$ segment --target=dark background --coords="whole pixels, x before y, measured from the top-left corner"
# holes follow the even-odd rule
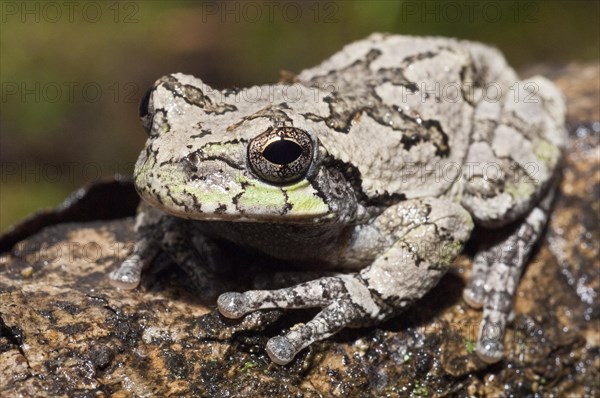
[[[377,31],[417,35],[440,35],[471,39],[494,44],[504,52],[510,64],[521,70],[539,64],[560,67],[572,62],[598,62],[600,45],[600,1],[472,1],[288,1],[268,0],[264,1],[193,2],[177,1],[35,2],[5,1],[1,2],[0,59],[1,98],[0,117],[0,232],[34,210],[59,203],[72,190],[86,182],[118,173],[129,174],[146,137],[137,119],[138,102],[145,90],[160,76],[174,72],[183,72],[196,75],[215,88],[276,82],[282,69],[297,72],[322,60],[348,43]]]

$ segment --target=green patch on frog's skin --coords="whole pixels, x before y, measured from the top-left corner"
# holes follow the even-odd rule
[[[444,246],[439,260],[440,264],[451,264],[459,253],[461,252],[463,247],[463,243],[454,239],[448,246]]]
[[[147,159],[136,171],[136,184],[140,187],[146,187],[149,182],[152,189],[141,189],[142,196],[151,203],[168,213],[194,219],[211,219],[219,215],[236,219],[271,219],[285,213],[290,220],[307,219],[322,219],[333,215],[327,205],[308,181],[302,180],[292,185],[283,187],[272,185],[247,177],[237,170],[233,170],[224,166],[225,171],[220,174],[222,178],[215,179],[222,185],[200,180],[190,180],[190,176],[180,167],[172,165],[164,165],[157,169],[155,159]],[[213,175],[218,176],[219,172],[214,171]],[[202,170],[208,174],[211,170]]]
[[[231,197],[238,193],[219,187],[213,186],[210,190],[203,186],[188,183],[190,177],[179,166],[170,165],[156,166],[156,161],[153,157],[146,160],[135,172],[136,183],[143,198],[162,210],[172,214],[178,214],[190,216],[191,214],[212,213],[218,208],[223,205],[231,207]],[[192,210],[183,204],[199,204],[200,208]]]
[[[516,200],[518,199],[527,198],[531,197],[535,191],[535,186],[533,182],[527,181],[522,181],[515,184],[511,183],[507,183],[505,187],[505,192],[509,194],[512,198]]]
[[[139,190],[143,191],[147,185],[151,174],[156,166],[156,159],[153,155],[152,157],[141,159],[143,158],[138,159],[135,169],[134,174],[135,184],[138,189]]]
[[[291,186],[285,189],[288,199],[288,203],[292,204],[291,214],[324,214],[328,212],[329,208],[325,202],[317,195],[308,182],[302,180],[302,182]]]
[[[430,249],[431,257],[430,261],[436,264],[445,265],[449,265],[453,262],[457,255],[461,252],[463,247],[463,243],[454,239],[453,241],[445,243],[444,245],[433,245]],[[472,229],[472,225],[468,228]]]
[[[189,201],[190,196],[195,198],[195,203],[197,203],[201,206],[200,211],[203,213],[213,213],[221,206],[231,207],[232,200],[231,199],[231,190],[227,191],[221,188],[217,188],[209,190],[205,189],[205,187],[199,187],[192,185],[186,185],[184,180],[178,180],[175,182],[181,182],[181,184],[170,185],[170,194],[177,199],[187,202]],[[171,176],[176,177],[175,173]],[[182,172],[179,176],[184,175]]]
[[[330,210],[326,203],[317,195],[315,190],[306,180],[302,180],[290,186],[283,187],[279,187],[257,181],[252,181],[240,176],[237,181],[245,188],[243,193],[237,200],[237,206],[242,210],[257,213],[276,214],[285,212],[286,215],[292,217],[296,216],[317,217],[324,216],[328,214]]]
[[[535,152],[534,153],[537,159],[544,163],[548,165],[552,165],[556,164],[560,156],[560,151],[558,147],[549,142],[545,140],[541,140],[535,148]]]
[[[237,141],[231,141],[233,142],[215,143],[209,143],[202,147],[202,155],[206,157],[222,157],[243,156],[243,151],[239,142]]]
[[[243,193],[237,199],[237,205],[240,209],[251,212],[260,212],[265,210],[271,212],[282,213],[286,207],[286,199],[284,191],[281,188],[272,186],[262,183],[253,183],[244,178],[239,178],[240,185],[245,187]]]

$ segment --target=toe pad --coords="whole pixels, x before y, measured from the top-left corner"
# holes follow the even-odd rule
[[[270,339],[267,343],[266,351],[270,358],[273,362],[280,365],[284,365],[292,361],[296,353],[292,344],[286,337],[279,336]]]
[[[247,305],[245,297],[242,293],[234,292],[228,292],[220,295],[217,300],[217,304],[219,312],[224,316],[228,318],[236,319],[242,317],[246,313],[246,309]]]

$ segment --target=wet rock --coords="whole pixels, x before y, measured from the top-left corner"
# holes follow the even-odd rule
[[[530,261],[517,294],[516,317],[505,338],[506,359],[491,367],[478,360],[473,351],[481,313],[466,306],[460,295],[470,271],[470,256],[462,255],[438,286],[406,313],[375,328],[349,329],[304,351],[288,366],[273,365],[263,351],[267,340],[295,323],[309,319],[315,313],[308,311],[256,313],[240,322],[225,319],[214,311],[214,306],[202,304],[182,273],[169,263],[154,268],[140,289],[120,292],[109,285],[106,274],[128,255],[133,237],[132,218],[96,222],[80,211],[60,210],[77,218],[39,222],[28,220],[29,230],[22,228],[12,239],[28,236],[0,258],[0,396],[102,396],[313,397],[328,396],[351,397],[383,396],[418,397],[449,396],[600,396],[600,335],[599,330],[600,300],[599,228],[600,164],[598,154],[600,131],[598,65],[570,65],[561,69],[541,70],[559,84],[567,96],[570,138],[560,192],[545,238]],[[259,317],[267,326],[257,331],[250,328]]]

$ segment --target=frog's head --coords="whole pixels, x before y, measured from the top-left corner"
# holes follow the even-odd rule
[[[149,135],[145,149],[139,156],[134,172],[136,188],[144,200],[170,214],[185,218],[201,220],[222,220],[291,223],[322,222],[354,218],[357,210],[356,194],[343,173],[331,165],[330,158],[310,126],[287,123],[275,123],[268,117],[254,117],[270,105],[260,101],[250,102],[231,100],[222,92],[212,90],[195,78],[183,75],[172,75],[159,80],[144,98],[140,108],[140,118]]]

